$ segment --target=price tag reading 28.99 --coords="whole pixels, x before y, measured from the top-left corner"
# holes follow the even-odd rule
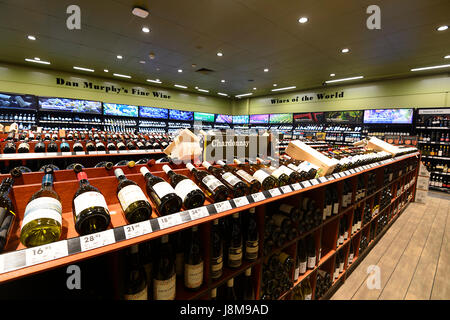
[[[111,244],[115,242],[114,232],[111,228],[110,230],[108,230],[92,234],[80,237],[80,239],[81,251],[85,251],[90,250]]]

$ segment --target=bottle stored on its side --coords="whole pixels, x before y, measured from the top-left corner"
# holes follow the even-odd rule
[[[25,140],[25,141],[19,144],[17,150],[18,153],[29,153],[30,151],[30,147],[28,142],[28,138],[26,139]]]
[[[273,188],[278,187],[278,180],[274,177],[269,174],[269,173],[258,166],[257,165],[244,163],[237,159],[234,159],[234,162],[239,166],[237,167],[241,169],[252,175],[255,179],[259,181],[263,190],[268,190]]]
[[[157,208],[159,214],[163,216],[178,212],[179,212],[182,206],[182,200],[176,193],[173,187],[167,182],[162,178],[154,175],[144,166],[140,167],[140,171],[145,178],[147,191],[148,194]]]
[[[74,196],[73,201],[73,213],[76,231],[81,235],[85,235],[106,230],[110,223],[110,214],[104,197],[100,191],[89,183],[87,175],[85,172],[80,172],[76,175],[79,182],[79,187]]]
[[[244,196],[247,192],[247,185],[232,173],[227,171],[222,168],[214,167],[208,161],[203,161],[202,165],[212,174],[223,183],[227,186],[230,192],[231,197],[235,197],[233,198]]]
[[[168,165],[164,165],[163,169],[169,177],[171,185],[174,189],[176,194],[182,199],[182,203],[185,209],[191,209],[203,206],[205,200],[205,196],[203,192],[192,180],[185,176],[177,173],[172,170]]]
[[[3,151],[3,153],[8,154],[12,153],[16,153],[16,146],[14,142],[10,141],[8,141],[5,145]]]
[[[143,267],[140,263],[139,254],[139,245],[134,245],[127,249],[126,260],[125,274],[124,295],[124,300],[148,300],[148,290],[146,273]]]
[[[206,171],[196,169],[191,163],[187,163],[186,166],[193,174],[196,180],[203,188],[206,193],[214,202],[218,202],[225,201],[228,196],[228,190],[226,186],[215,177],[211,174]]]
[[[53,170],[49,167],[45,172],[40,190],[34,193],[26,207],[21,227],[20,240],[25,247],[32,247],[50,243],[59,240],[61,235],[62,219],[62,206],[58,195],[53,188]]]
[[[172,247],[169,241],[168,235],[163,235],[161,238],[161,242],[156,259],[154,264],[153,283],[153,300],[174,300],[176,292],[176,277],[174,259],[174,255]]]
[[[70,152],[70,146],[66,141],[65,139],[62,139],[62,141],[60,145],[60,148],[61,152]]]
[[[224,170],[232,173],[236,176],[240,178],[243,182],[247,184],[247,189],[249,193],[255,193],[260,191],[261,187],[261,183],[255,178],[244,170],[233,167],[226,164],[222,161],[218,160],[217,164],[221,165]]]
[[[58,150],[58,146],[56,142],[54,141],[50,141],[47,146],[47,152],[57,152]]]
[[[310,234],[306,239],[307,257],[307,268],[310,269],[314,269],[316,265],[316,247],[314,239]]]
[[[15,210],[11,200],[9,194],[12,188],[14,181],[12,178],[6,178],[1,181],[0,187],[0,253],[2,252],[7,242],[15,217]]]
[[[204,268],[201,244],[199,233],[198,226],[193,226],[191,230],[187,244],[186,249],[184,261],[184,284],[187,289],[192,290],[198,290],[203,283],[203,274]]]
[[[142,190],[137,183],[131,180],[127,179],[122,169],[117,168],[113,171],[115,175],[118,180],[117,195],[126,219],[130,223],[135,223],[146,220],[150,218],[152,213],[152,208],[150,204]]]
[[[83,144],[82,146],[81,142],[77,141],[75,141],[73,145],[73,151],[75,152],[79,152],[84,151]]]

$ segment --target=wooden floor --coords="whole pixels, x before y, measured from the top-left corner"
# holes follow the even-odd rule
[[[450,195],[439,192],[428,192],[427,204],[411,203],[364,259],[349,276],[344,283],[336,292],[331,299],[338,300],[393,300],[415,299],[424,300],[430,300],[450,299]],[[375,284],[376,275],[367,273],[370,265],[379,266],[380,276],[379,289]]]

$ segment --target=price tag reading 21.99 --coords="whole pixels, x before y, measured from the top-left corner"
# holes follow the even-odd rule
[[[145,221],[144,221],[137,223],[125,226],[124,225],[124,230],[126,239],[128,239],[132,238],[146,234],[151,233],[152,231],[151,225],[149,220]]]

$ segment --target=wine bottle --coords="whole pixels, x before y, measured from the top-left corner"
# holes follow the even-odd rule
[[[76,175],[79,182],[79,187],[73,198],[73,213],[76,231],[81,235],[85,235],[106,230],[110,223],[110,214],[104,197],[100,191],[89,183],[87,175],[85,172],[80,172]]]
[[[205,200],[205,196],[203,192],[192,180],[185,176],[174,172],[168,165],[164,165],[163,169],[169,177],[170,182],[176,193],[182,200],[184,208],[191,209],[203,206]]]
[[[186,248],[186,251],[184,261],[185,262],[184,269],[184,284],[187,289],[192,290],[198,290],[201,286],[203,282],[203,259],[202,255],[201,244],[199,236],[198,226],[193,226],[190,233]]]
[[[269,163],[265,164],[263,160],[259,158],[256,158],[256,165],[258,165],[260,169],[265,169],[266,172],[270,173],[271,176],[276,178],[278,182],[278,186],[284,186],[289,184],[289,176],[284,172],[283,168],[274,168],[276,167],[270,165]],[[251,163],[253,161],[249,160],[250,164]]]
[[[14,142],[10,141],[8,141],[5,145],[3,151],[3,153],[8,154],[17,152],[16,151],[16,146]]]
[[[75,152],[79,152],[84,151],[83,145],[78,141],[75,141],[73,145],[73,151]]]
[[[239,197],[244,196],[247,192],[247,185],[232,173],[226,171],[222,168],[214,167],[208,161],[203,161],[202,165],[212,174],[224,184],[228,187],[231,197]]]
[[[42,180],[42,185],[40,190],[33,194],[29,202],[26,207],[20,233],[20,240],[23,245],[27,247],[32,247],[50,243],[59,240],[61,235],[62,221],[62,206],[58,195],[53,188],[53,170],[48,167]]]
[[[247,224],[245,230],[246,231],[245,236],[246,237],[245,242],[245,259],[248,261],[254,261],[258,258],[259,246],[259,236],[257,223],[255,215],[255,208],[250,208],[248,213],[246,216],[247,220]]]
[[[148,242],[143,242],[138,245],[140,247],[138,248],[139,254],[139,259],[140,263],[144,269],[146,277],[147,282],[147,286],[148,298],[149,300],[151,297],[151,291],[153,267],[153,253],[152,248],[151,241],[146,241]]]
[[[65,139],[62,139],[62,141],[60,145],[60,148],[61,152],[70,152],[70,146],[66,141]]]
[[[327,217],[331,216],[333,205],[333,200],[332,191],[330,187],[326,187],[325,190],[325,196],[323,214],[323,220],[326,220]]]
[[[15,181],[11,178],[4,178],[0,185],[0,253],[2,252],[7,242],[15,217],[14,208],[11,200],[9,194]]]
[[[150,218],[152,213],[152,208],[150,204],[142,190],[135,182],[126,178],[122,169],[118,168],[113,171],[118,181],[117,194],[120,203],[126,219],[130,223],[135,223],[146,220]]]
[[[312,300],[312,290],[309,277],[302,282],[302,291],[304,299],[305,300]]]
[[[29,153],[30,149],[29,142],[28,144],[28,139],[25,139],[25,141],[19,144],[17,151],[19,153]]]
[[[176,292],[176,277],[174,261],[174,256],[171,244],[170,245],[168,235],[163,235],[161,238],[161,242],[158,254],[156,258],[154,266],[153,281],[153,300],[174,300]]]
[[[237,300],[237,299],[234,287],[234,278],[232,278],[227,281],[227,285],[226,289],[225,298],[226,301],[233,301]]]
[[[224,170],[232,173],[236,176],[240,178],[243,182],[247,184],[247,189],[249,193],[254,193],[258,192],[261,188],[261,183],[251,175],[245,171],[228,165],[223,162],[224,161],[218,160],[217,164],[221,165]]]
[[[263,190],[268,190],[273,188],[278,187],[278,180],[267,172],[259,167],[253,164],[249,164],[243,163],[239,160],[234,158],[234,162],[239,166],[237,167],[251,174],[255,179],[259,181]]]
[[[150,197],[157,208],[159,214],[163,216],[178,212],[179,212],[182,206],[182,200],[176,193],[173,187],[167,182],[162,178],[154,175],[144,166],[140,167],[140,171],[146,180],[146,184],[147,192]]]
[[[40,140],[35,144],[34,148],[34,152],[36,153],[40,153],[45,152],[46,148],[46,147],[43,141],[41,140]]]
[[[28,173],[33,172],[28,167],[22,166],[18,166],[20,167],[16,167],[11,170],[10,173],[13,178],[17,178],[21,177],[23,173]]]
[[[314,269],[316,264],[316,250],[314,238],[310,235],[306,237],[307,249],[307,268],[310,269]]]
[[[126,266],[125,276],[124,295],[124,300],[147,300],[148,296],[148,292],[147,279],[145,271],[143,267],[140,263],[139,254],[139,249],[138,245],[133,245],[127,250],[126,261],[127,265]]]
[[[212,242],[211,265],[211,279],[217,279],[221,277],[223,272],[223,239],[219,225],[219,219],[214,219],[211,234]]]
[[[58,146],[56,142],[54,141],[50,141],[48,145],[47,146],[47,152],[57,152],[58,150]]]
[[[336,216],[339,212],[339,200],[338,193],[336,189],[337,188],[331,188],[332,200],[332,213],[331,211],[330,216],[331,216],[331,213]]]
[[[299,222],[302,218],[302,213],[299,209],[299,208],[292,205],[286,203],[282,203],[278,208],[280,213],[290,218],[290,219],[293,225]]]
[[[228,254],[227,259],[227,263],[228,267],[233,268],[239,268],[242,264],[242,258],[243,254],[242,251],[243,243],[243,239],[240,222],[239,213],[235,213],[232,215],[229,237],[229,241],[227,245]]]
[[[251,268],[249,268],[245,270],[245,272],[242,287],[242,300],[255,300],[255,292],[251,275]]]
[[[226,186],[215,177],[206,171],[196,169],[191,163],[187,163],[186,166],[193,174],[196,180],[203,188],[206,193],[214,202],[218,202],[225,201],[228,196],[228,190]]]
[[[185,245],[186,241],[185,240],[185,230],[184,230],[177,232],[170,235],[170,240],[174,249],[175,253],[175,268],[176,276],[181,279],[184,274],[184,265]]]
[[[302,239],[298,242],[297,254],[299,258],[299,274],[302,275],[306,273],[307,269],[307,263],[308,261],[307,256],[307,252],[306,248],[305,241],[306,240]]]

